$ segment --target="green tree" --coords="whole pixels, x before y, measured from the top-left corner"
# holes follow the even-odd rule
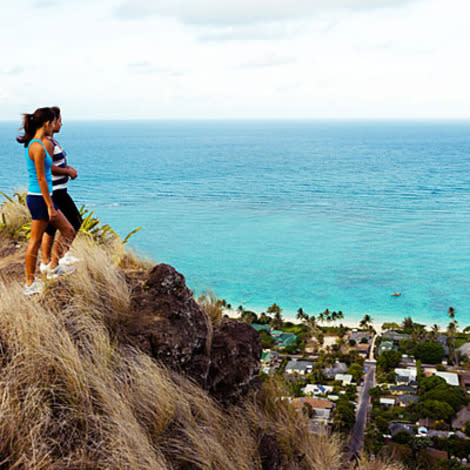
[[[410,317],[405,317],[403,322],[402,325],[402,326],[406,333],[411,334],[413,327],[414,324],[412,318]]]
[[[263,349],[268,349],[272,347],[275,343],[275,341],[270,334],[270,333],[263,329],[258,331],[260,332],[259,333]]]
[[[241,318],[243,322],[250,324],[256,323],[258,319],[256,313],[248,310],[246,310],[241,314]]]
[[[335,429],[340,432],[346,433],[350,431],[354,425],[355,421],[355,409],[354,405],[344,398],[340,398],[336,403],[336,407],[333,418],[333,425]]]
[[[353,376],[353,379],[358,385],[363,375],[363,368],[360,364],[356,363],[352,363],[349,367],[347,372]]]
[[[400,326],[395,322],[386,322],[382,324],[382,330],[396,330],[400,328]]]
[[[426,392],[420,397],[420,401],[424,401],[429,400],[434,401],[438,401],[442,403],[447,403],[453,410],[453,412],[457,412],[466,402],[466,399],[463,390],[459,387],[451,386],[446,383],[444,384],[440,384],[432,389]]]
[[[259,317],[258,319],[258,323],[263,324],[269,324],[271,320],[269,316],[264,312],[262,312]]]
[[[399,351],[392,350],[383,351],[379,356],[377,360],[377,364],[383,371],[388,372],[395,368],[399,365],[402,355]]]
[[[443,360],[445,356],[445,352],[443,348],[439,343],[427,342],[417,344],[414,348],[414,355],[417,360],[420,360],[424,363],[428,363],[435,364],[439,363]]]
[[[425,399],[416,404],[415,410],[421,418],[442,419],[447,421],[454,415],[455,411],[448,403],[439,401],[440,400]]]

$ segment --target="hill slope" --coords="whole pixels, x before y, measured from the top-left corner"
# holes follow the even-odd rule
[[[0,468],[41,469],[133,469],[190,470],[194,469],[235,470],[315,469],[334,470],[349,466],[342,460],[341,440],[336,436],[314,435],[308,432],[308,421],[278,397],[286,393],[275,380],[262,383],[258,378],[260,347],[258,334],[247,325],[223,318],[214,306],[207,305],[204,312],[196,303],[182,276],[168,265],[151,266],[126,253],[116,240],[101,245],[86,237],[79,237],[74,244],[74,253],[82,260],[73,276],[49,284],[41,296],[26,298],[22,295],[24,242],[11,240],[16,231],[0,232],[0,350],[2,362],[0,369]],[[398,467],[363,460],[358,467],[385,470]]]

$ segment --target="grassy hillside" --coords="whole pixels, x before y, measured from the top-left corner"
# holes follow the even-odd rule
[[[111,237],[103,243],[83,233],[74,243],[73,251],[82,261],[73,275],[59,281],[49,282],[43,295],[30,298],[24,297],[22,264],[28,216],[21,201],[8,201],[0,208],[3,224],[0,228],[0,469],[179,469],[250,470],[263,469],[259,445],[266,436],[275,440],[280,450],[280,468],[288,470],[305,469],[337,470],[344,467],[341,442],[337,436],[315,435],[308,432],[308,421],[278,397],[288,393],[274,380],[264,381],[262,389],[253,392],[237,405],[221,405],[200,387],[186,377],[168,369],[126,341],[126,328],[131,319],[129,276],[145,273],[149,264],[126,252],[118,239]],[[363,460],[357,466],[362,469],[389,470],[402,467]]]

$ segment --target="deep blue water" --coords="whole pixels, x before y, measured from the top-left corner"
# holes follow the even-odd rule
[[[275,302],[292,315],[301,305],[310,314],[326,309],[343,311],[348,321],[368,313],[377,319],[402,319],[406,314],[427,323],[446,323],[446,308],[453,306],[462,325],[470,323],[470,122],[326,122],[306,121],[274,122],[244,121],[222,122],[64,122],[64,129],[57,137],[68,153],[70,164],[78,169],[81,176],[68,187],[78,204],[86,204],[123,236],[137,225],[144,228],[132,240],[131,246],[157,261],[170,263],[186,275],[189,285],[198,292],[207,287],[236,306],[242,303],[260,310]],[[14,141],[19,123],[0,123],[0,189],[7,192],[27,184],[23,148]],[[397,290],[403,297],[390,297]]]

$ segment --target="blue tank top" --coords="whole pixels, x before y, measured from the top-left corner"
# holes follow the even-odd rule
[[[46,157],[45,158],[45,172],[46,180],[48,187],[50,195],[52,196],[53,191],[51,167],[53,163],[52,159],[44,145],[39,139],[32,139],[29,143],[25,150],[25,153],[29,177],[28,194],[31,195],[37,195],[42,196],[41,190],[39,184],[37,176],[35,163],[29,156],[29,149],[30,145],[34,142],[39,142],[44,149]]]

